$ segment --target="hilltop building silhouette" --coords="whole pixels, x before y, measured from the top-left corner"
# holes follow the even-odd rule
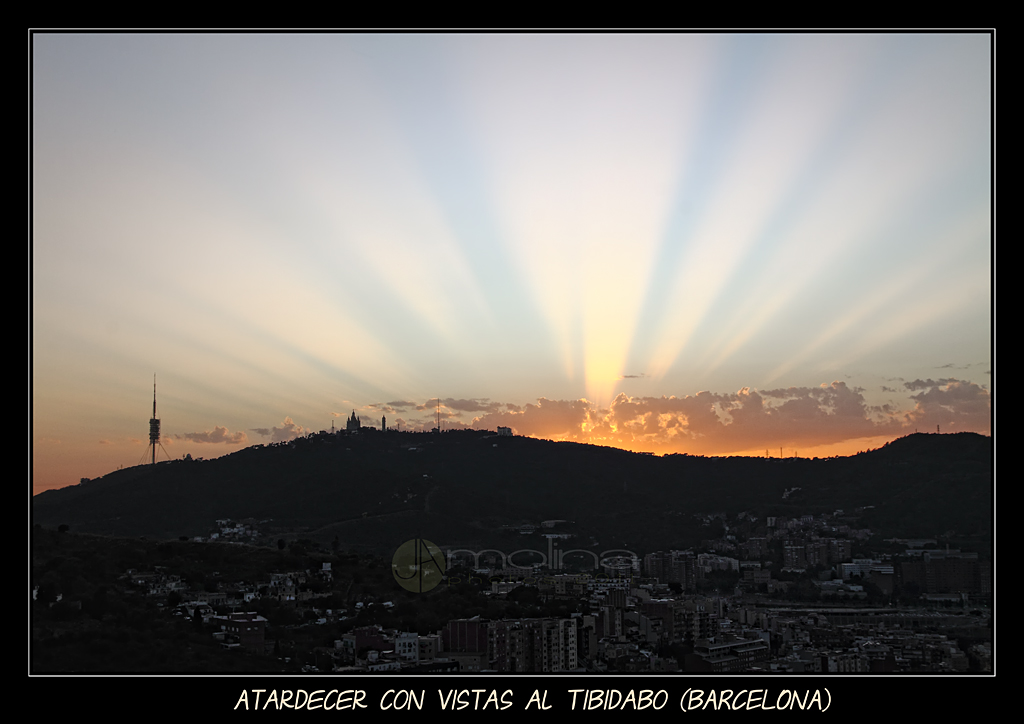
[[[356,415],[353,409],[351,417],[347,419],[346,426],[346,430],[349,432],[358,432],[361,427],[361,424],[359,419]]]

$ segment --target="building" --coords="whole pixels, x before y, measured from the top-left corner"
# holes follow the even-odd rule
[[[709,671],[717,673],[750,671],[751,667],[768,661],[770,654],[769,646],[760,638],[733,638],[732,640],[713,642],[706,640],[696,642],[693,653],[686,656],[688,671]]]
[[[264,653],[266,619],[254,612],[239,613],[231,613],[226,616],[211,616],[211,622],[221,630],[215,635],[222,639],[222,644],[229,647],[240,647],[256,653]]]

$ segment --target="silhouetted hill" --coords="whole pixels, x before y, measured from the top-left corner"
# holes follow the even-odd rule
[[[653,456],[604,447],[496,435],[481,431],[453,431],[434,435],[365,430],[358,434],[321,434],[283,444],[251,447],[214,460],[172,461],[118,471],[77,486],[41,493],[33,498],[33,521],[48,526],[67,524],[76,532],[168,538],[209,534],[216,520],[255,518],[269,535],[292,533],[324,541],[338,539],[343,547],[387,552],[411,537],[424,537],[443,545],[482,547],[527,543],[526,537],[501,527],[563,519],[581,547],[593,540],[602,549],[626,547],[636,551],[693,545],[715,533],[693,515],[700,513],[749,511],[756,515],[796,515],[865,508],[856,524],[887,536],[987,535],[991,532],[993,468],[991,438],[971,433],[910,435],[871,452],[831,459],[715,458],[683,455]]]

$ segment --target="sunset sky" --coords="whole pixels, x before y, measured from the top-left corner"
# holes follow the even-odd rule
[[[673,34],[529,35],[37,34],[32,37],[32,489],[61,487],[139,463],[146,449],[154,372],[166,454],[210,457],[343,424],[354,409],[365,424],[431,429],[438,397],[445,428],[511,426],[517,433],[660,452],[818,456],[855,453],[911,432],[991,431],[992,265],[992,40],[990,34]]]

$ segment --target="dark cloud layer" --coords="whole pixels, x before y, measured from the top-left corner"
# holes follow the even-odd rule
[[[952,379],[926,388],[910,397],[916,402],[915,409],[906,415],[907,423],[923,426],[940,425],[950,432],[976,429],[983,422],[990,426],[991,416],[991,395],[985,388],[974,383]]]
[[[704,391],[688,397],[631,397],[620,393],[606,410],[586,400],[551,400],[543,398],[518,410],[497,408],[473,419],[472,427],[494,429],[499,425],[512,427],[516,434],[670,452],[719,454],[752,449],[824,445],[871,437],[906,434],[921,426],[940,425],[944,431],[970,430],[989,433],[991,401],[987,391],[971,383],[952,380],[907,383],[907,388],[924,391],[912,396],[913,408],[898,410],[893,405],[867,406],[861,389],[839,381],[817,387],[795,387],[760,391],[748,388],[725,394]]]
[[[648,397],[619,394],[606,409],[586,400],[554,400],[545,398],[523,405],[486,399],[440,399],[440,415],[443,429],[495,429],[499,426],[511,427],[518,435],[584,442],[660,452],[685,452],[693,454],[727,454],[742,451],[785,448],[807,448],[883,436],[897,437],[918,430],[932,430],[938,424],[944,432],[975,431],[987,434],[991,431],[991,398],[983,386],[951,378],[904,382],[905,403],[866,404],[862,388],[839,381],[814,387],[796,387],[762,390],[744,388],[734,393],[699,392],[695,395]],[[421,412],[400,421],[404,430],[425,431],[436,426],[438,398],[421,403],[401,402],[402,407]],[[286,419],[293,427],[274,428],[275,438],[302,430]],[[376,409],[391,409],[395,403],[377,404]]]
[[[498,410],[506,404],[504,403],[490,401],[489,398],[467,399],[445,398],[446,399],[432,398],[421,405],[417,404],[414,409],[421,411],[436,410],[439,404],[443,415],[445,409],[459,413],[466,412],[490,412]]]
[[[182,439],[198,443],[223,444],[234,444],[236,445],[247,444],[248,440],[246,433],[243,431],[238,431],[234,433],[230,433],[226,427],[219,426],[215,426],[212,431],[185,433],[181,435],[175,435],[175,439]]]
[[[929,378],[928,380],[922,380],[918,379],[911,382],[905,382],[904,387],[909,390],[916,390],[934,388],[947,385],[953,383],[960,382],[954,378],[939,379],[941,380],[936,381]]]

